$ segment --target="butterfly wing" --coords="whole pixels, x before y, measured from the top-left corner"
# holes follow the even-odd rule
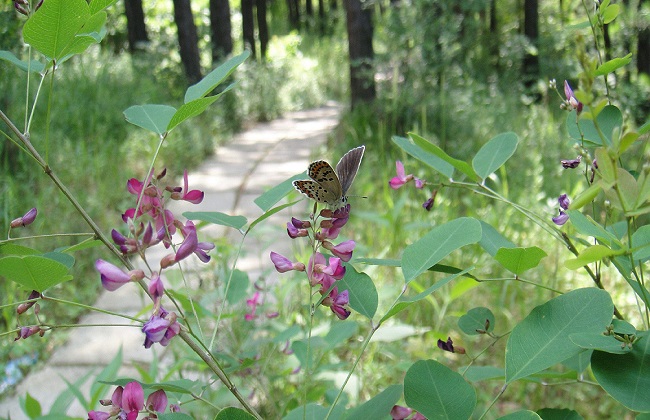
[[[342,196],[346,194],[356,176],[365,150],[365,146],[360,146],[353,149],[348,152],[341,158],[336,167],[336,172],[340,185]]]
[[[327,162],[323,161],[315,161],[309,165],[308,174],[314,180],[298,180],[293,182],[294,187],[299,191],[315,201],[331,205],[335,205],[341,200],[342,194],[341,185],[335,172]]]

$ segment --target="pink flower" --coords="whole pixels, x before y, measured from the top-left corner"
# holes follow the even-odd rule
[[[246,314],[245,316],[245,320],[250,321],[252,321],[256,316],[255,317],[256,310],[258,305],[261,304],[261,295],[259,291],[256,291],[251,299],[246,299],[246,303],[251,309],[251,313]]]
[[[26,213],[22,216],[13,220],[10,224],[11,228],[25,227],[32,223],[35,219],[37,215],[37,208],[32,208]]]
[[[142,330],[146,336],[144,344],[144,348],[150,348],[154,343],[158,342],[163,346],[167,346],[172,338],[180,332],[180,324],[177,322],[175,313],[169,313],[161,307],[160,310],[160,315],[154,314],[143,326]]]
[[[398,160],[396,163],[396,170],[397,176],[392,178],[389,182],[390,187],[394,189],[398,189],[399,188],[408,182],[413,179],[413,174],[405,175],[405,170],[402,162]]]
[[[340,293],[333,295],[335,296],[330,295],[331,301],[330,309],[339,319],[344,320],[348,318],[351,312],[347,309],[343,307],[349,303],[349,294],[348,290],[345,290]],[[335,288],[332,292],[333,292],[337,289]]]
[[[301,271],[305,271],[305,265],[299,262],[293,263],[287,258],[275,252],[271,252],[270,257],[276,269],[280,273],[288,272],[292,270]]]
[[[304,237],[308,236],[308,232],[307,229],[303,228],[297,228],[292,222],[288,222],[287,225],[287,232],[290,238],[294,239],[298,237]]]
[[[122,396],[122,403],[121,408],[128,413],[134,412],[135,410],[136,413],[144,408],[144,396],[143,389],[139,382],[132,381],[126,384],[123,391]]]
[[[568,82],[568,81],[564,80],[564,91],[567,102],[570,108],[575,109],[579,115],[583,108],[583,104],[576,98],[573,91]]]
[[[154,302],[156,306],[164,294],[164,286],[160,277],[158,273],[154,272],[152,275],[151,281],[149,285],[148,290]]]
[[[331,242],[327,241],[323,241],[323,248],[327,249],[333,253],[337,257],[341,259],[342,261],[347,262],[350,260],[355,246],[355,241],[349,240],[341,243],[335,246]]]
[[[157,412],[164,412],[168,403],[168,399],[164,390],[160,389],[152,393],[151,393],[147,399],[145,406],[148,411]]]
[[[403,420],[407,418],[412,412],[413,410],[407,407],[400,406],[398,405],[394,405],[390,412],[390,414],[393,420]]]
[[[208,251],[214,248],[214,244],[205,242],[198,242],[198,237],[194,223],[190,220],[188,220],[181,230],[181,231],[185,238],[177,251],[174,259],[177,262],[185,258],[191,254],[194,253],[202,262],[207,263],[210,259],[209,255],[204,251]]]
[[[95,264],[95,268],[100,272],[102,285],[107,291],[114,291],[123,285],[131,281],[136,281],[144,278],[144,272],[141,270],[134,270],[126,272],[112,264],[100,259],[98,259]]]
[[[171,195],[171,198],[177,200],[182,200],[187,201],[194,204],[198,204],[202,202],[204,197],[204,192],[199,190],[189,190],[188,185],[188,173],[186,169],[184,172],[184,185],[182,189],[174,189]]]

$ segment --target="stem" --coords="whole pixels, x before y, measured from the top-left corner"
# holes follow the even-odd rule
[[[508,384],[504,384],[502,388],[492,401],[485,411],[479,418],[479,420],[481,420],[490,410],[503,393],[504,393],[508,386]]]

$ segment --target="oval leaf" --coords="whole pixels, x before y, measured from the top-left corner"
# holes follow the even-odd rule
[[[412,139],[397,136],[393,136],[392,140],[396,144],[403,150],[410,155],[431,167],[446,177],[451,178],[454,172],[454,167],[442,158],[432,153],[423,150],[420,146],[416,145]]]
[[[516,275],[520,275],[524,272],[539,265],[540,261],[547,255],[543,250],[535,246],[531,247],[523,248],[502,248],[497,251],[495,258],[501,265]]]
[[[8,51],[0,51],[0,59],[5,60],[13,64],[20,69],[24,71],[29,71],[38,73],[42,71],[45,67],[43,64],[33,59],[28,62],[21,60],[15,56],[12,52]]]
[[[567,409],[549,408],[544,408],[537,411],[537,414],[544,420],[583,420],[583,417],[579,413],[574,410]]]
[[[187,90],[184,99],[184,103],[188,103],[200,98],[202,98],[209,94],[212,90],[222,82],[241,64],[250,56],[250,51],[246,50],[240,55],[232,57],[205,76],[202,80],[191,86]]]
[[[451,165],[460,172],[466,175],[472,180],[479,181],[478,177],[472,168],[467,162],[456,159],[448,155],[446,152],[436,145],[421,137],[413,133],[409,133],[410,137],[416,145],[426,152],[433,154]]]
[[[29,255],[20,257],[16,256],[11,256],[0,259],[0,275],[21,285],[28,290],[35,290],[41,293],[53,286],[72,279],[72,276],[68,274],[68,268],[63,264],[50,258]]]
[[[624,250],[615,251],[604,245],[598,245],[591,246],[582,251],[575,259],[569,259],[565,261],[565,267],[571,270],[575,270],[596,261],[616,255],[623,254]]]
[[[489,141],[481,148],[472,161],[472,165],[477,175],[483,179],[485,179],[505,163],[514,153],[517,147],[518,139],[515,133],[509,132],[497,135]]]
[[[465,333],[469,335],[478,335],[483,333],[492,331],[494,329],[495,319],[494,315],[489,308],[482,307],[478,307],[470,310],[465,314],[459,318],[458,323],[459,328]]]
[[[498,418],[498,420],[541,420],[541,417],[536,413],[532,411],[526,410],[519,410],[521,411],[514,412]]]
[[[477,401],[476,393],[473,387],[465,381],[462,376],[436,361],[432,360],[420,360],[412,365],[407,372],[404,379],[404,397],[407,405],[428,418],[458,420],[470,418]]]
[[[235,407],[226,407],[219,412],[215,418],[215,420],[248,420],[255,419],[255,417],[242,409]]]
[[[585,288],[572,291],[557,297],[537,307],[522,321],[514,328],[508,340],[506,348],[506,383],[516,380],[541,371],[573,356],[585,350],[571,342],[569,338],[571,334],[586,332],[600,333],[610,324],[614,308],[611,298],[606,291],[594,288]]]
[[[650,412],[650,362],[650,342],[647,332],[633,344],[632,351],[626,354],[617,355],[598,351],[594,351],[591,361],[594,376],[605,391],[622,404],[631,410],[643,412]]]
[[[346,412],[346,419],[381,419],[386,417],[386,416],[402,396],[403,388],[401,385],[392,385],[377,395],[356,408]]]
[[[588,333],[581,333],[571,334],[569,337],[573,343],[584,349],[592,349],[602,351],[609,353],[620,354],[628,353],[631,350],[626,346],[621,346],[622,343],[616,340],[612,335],[606,336],[601,333],[586,332]]]
[[[161,135],[165,133],[170,122],[176,112],[176,108],[166,105],[146,104],[148,105],[138,105],[129,107],[124,111],[124,115],[127,121],[135,125]]]
[[[58,60],[63,56],[64,51],[73,40],[78,32],[90,16],[89,6],[85,0],[48,0],[28,19],[23,28],[23,37],[27,43],[48,58]]]
[[[452,221],[436,227],[419,240],[405,248],[402,258],[402,268],[403,274],[407,283],[433,266],[454,251],[468,244],[476,243],[480,240],[482,235],[480,223],[476,219],[465,217],[456,219]]]
[[[339,291],[348,290],[349,296],[349,306],[357,312],[370,319],[375,315],[378,305],[378,293],[372,280],[367,274],[358,272],[350,265],[346,263],[346,275],[337,283]]]

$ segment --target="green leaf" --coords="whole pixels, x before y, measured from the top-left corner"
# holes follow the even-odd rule
[[[29,392],[27,392],[24,400],[25,410],[26,414],[31,418],[36,418],[42,415],[42,409],[40,403],[34,398],[33,398]]]
[[[630,53],[622,58],[615,58],[604,63],[598,67],[594,73],[595,76],[602,76],[607,74],[612,73],[618,69],[623,67],[630,63],[632,59],[632,53]],[[609,7],[616,6],[613,5]]]
[[[250,56],[250,51],[246,50],[242,54],[232,57],[205,76],[202,80],[187,89],[184,99],[184,103],[188,103],[200,98],[202,98],[209,94],[212,90],[222,82],[241,64]]]
[[[264,211],[266,212],[270,209],[291,191],[296,191],[293,185],[293,181],[298,180],[305,179],[307,176],[306,172],[295,175],[272,188],[261,195],[254,200],[254,203]]]
[[[497,251],[495,258],[502,266],[516,275],[520,275],[526,271],[535,267],[538,266],[542,258],[546,257],[547,255],[543,250],[535,246],[523,248],[519,247],[515,248],[502,248]]]
[[[337,282],[339,293],[344,290],[348,290],[349,296],[349,306],[357,312],[366,317],[372,319],[376,312],[378,304],[378,294],[374,284],[368,275],[362,272],[357,272],[350,264],[346,264],[346,274],[342,279]]]
[[[179,412],[175,412],[177,413],[167,413],[157,414],[157,416],[158,420],[196,420],[190,415],[185,413]]]
[[[275,207],[272,209],[267,211],[252,222],[249,226],[246,231],[247,233],[251,231],[255,226],[264,220],[271,216],[288,207],[292,206],[299,201],[293,201],[295,202],[286,203],[282,205]]]
[[[406,284],[424,272],[447,256],[452,252],[466,245],[478,242],[482,237],[481,225],[476,219],[464,217],[456,219],[434,228],[423,237],[416,242],[406,247],[403,253],[402,260],[402,269]]]
[[[505,377],[505,372],[503,368],[491,366],[475,366],[473,365],[466,369],[465,367],[459,368],[465,372],[464,376],[467,381],[474,382],[478,382],[486,380],[494,380],[498,379],[501,380]]]
[[[231,89],[235,85],[230,85],[219,94],[195,100],[182,105],[174,114],[167,127],[167,133],[173,129],[186,120],[201,114],[202,113],[223,94]]]
[[[633,259],[637,261],[644,260],[650,257],[650,225],[644,225],[639,228],[632,236]]]
[[[13,64],[20,69],[24,71],[29,71],[39,73],[44,70],[45,66],[37,60],[33,59],[28,62],[21,60],[15,56],[11,51],[0,51],[0,59],[7,61]]]
[[[597,239],[598,241],[610,246],[614,243],[620,243],[616,237],[616,236],[606,230],[599,224],[593,220],[590,216],[586,216],[579,211],[575,210],[568,210],[569,219],[576,230],[579,233],[586,236],[591,236]]]
[[[544,408],[537,411],[537,414],[544,420],[583,420],[583,417],[579,413],[574,410],[569,409],[549,408]]]
[[[122,347],[120,347],[111,361],[102,370],[97,376],[90,389],[90,401],[96,401],[104,395],[108,386],[99,381],[107,381],[114,380],[116,377],[118,372],[122,365],[123,357]]]
[[[624,250],[613,250],[606,246],[598,244],[589,247],[584,250],[575,258],[566,260],[564,266],[572,271],[583,267],[593,262],[599,261],[616,255],[620,255],[624,253]]]
[[[114,4],[119,0],[92,0],[89,5],[90,13],[94,14],[109,7]]]
[[[329,409],[321,406],[314,403],[310,403],[305,407],[301,406],[294,409],[289,412],[282,420],[322,420],[326,418]]]
[[[359,325],[353,321],[341,321],[333,323],[327,335],[324,337],[324,341],[326,344],[326,351],[333,349],[340,344],[345,342],[355,334],[358,330]]]
[[[444,278],[438,281],[422,292],[414,296],[402,296],[381,319],[380,323],[382,323],[413,304],[425,298],[451,281],[461,276],[465,275],[468,270],[460,271]]]
[[[23,35],[25,42],[50,59],[58,60],[62,57],[65,50],[85,23],[90,17],[89,7],[85,0],[48,0],[28,19],[23,28]]]
[[[74,265],[75,261],[74,257],[66,253],[58,252],[49,252],[42,255],[43,257],[51,259],[60,263],[64,265],[69,271]]]
[[[412,139],[402,137],[394,136],[392,138],[393,142],[399,146],[403,150],[410,155],[431,167],[446,177],[451,178],[454,172],[454,167],[447,162],[445,160],[434,154],[423,150],[420,146],[416,145]]]
[[[387,418],[388,414],[401,397],[403,392],[403,386],[395,384],[390,386],[369,400],[357,407],[346,411],[344,418],[353,420],[360,419],[378,419]]]
[[[494,330],[495,320],[494,315],[490,309],[483,307],[477,307],[471,309],[465,314],[458,319],[458,326],[465,334],[472,335],[479,335]],[[487,330],[486,327],[486,322],[487,324]]]
[[[353,260],[356,263],[370,265],[378,266],[395,267],[401,267],[401,260],[395,259],[371,258],[358,258]],[[1,254],[1,247],[0,252]]]
[[[612,138],[614,132],[621,133],[623,119],[621,111],[615,106],[609,105],[604,107],[597,117],[598,126],[605,138],[605,144],[601,138],[599,131],[592,120],[586,119],[582,119],[578,122],[580,129],[576,125],[576,118],[575,111],[571,112],[567,117],[566,124],[568,134],[579,144],[583,142],[582,133],[584,136],[584,141],[587,146],[604,146],[613,144]]]
[[[41,252],[35,249],[19,245],[12,243],[5,243],[0,245],[0,255],[4,256],[13,255],[19,255],[17,256],[26,255],[41,255]]]
[[[569,205],[569,209],[573,210],[577,210],[590,203],[594,200],[597,195],[601,192],[602,188],[600,183],[594,183],[576,197]]]
[[[30,255],[21,257],[15,256],[4,257],[0,259],[0,275],[23,286],[26,290],[35,290],[41,293],[53,286],[72,279],[72,276],[68,274],[68,268],[61,263],[47,257]]]
[[[416,145],[418,146],[426,152],[433,154],[451,165],[460,172],[464,174],[474,181],[479,181],[478,177],[470,165],[466,162],[453,158],[436,145],[413,133],[409,133],[409,135]]]
[[[234,304],[244,300],[247,295],[247,291],[249,287],[250,283],[248,273],[237,269],[235,269],[232,275],[226,296],[226,299],[229,304]]]
[[[61,252],[71,253],[82,250],[99,247],[105,245],[99,239],[95,239],[93,240],[86,240],[79,243],[66,248],[62,248]]]
[[[148,105],[137,105],[127,108],[124,112],[124,116],[128,122],[135,125],[153,132],[159,135],[163,135],[166,131],[169,124],[176,112],[176,108],[166,105],[146,104]]]
[[[183,216],[191,220],[199,220],[214,224],[221,225],[234,228],[238,230],[242,229],[246,225],[247,221],[246,217],[242,216],[233,216],[218,212],[184,212]]]
[[[91,45],[100,43],[106,33],[104,26],[107,19],[107,15],[106,12],[101,11],[89,17],[83,26],[68,45],[61,52],[59,62],[60,63],[65,61],[74,55],[82,53]]]
[[[516,412],[508,414],[504,416],[499,417],[498,420],[541,420],[541,417],[536,413],[532,411],[528,410],[521,410]]]
[[[477,399],[475,389],[464,380],[462,376],[436,361],[432,360],[420,360],[413,364],[406,373],[404,380],[404,397],[407,405],[430,419],[445,419],[456,420],[469,419],[476,405]]]
[[[504,248],[515,248],[516,245],[504,237],[492,226],[484,221],[480,221],[482,230],[482,235],[481,239],[479,243],[484,250],[494,257],[499,249]]]
[[[472,161],[472,165],[477,175],[483,179],[487,178],[507,161],[515,153],[518,143],[518,139],[515,133],[509,132],[497,135],[489,141],[481,148]]]
[[[611,298],[607,292],[596,288],[584,288],[571,291],[555,298],[533,309],[531,313],[513,329],[506,346],[506,384],[544,370],[585,350],[570,342],[569,335],[582,332],[602,332],[610,323],[614,307]]]
[[[632,351],[626,354],[617,355],[598,351],[594,351],[591,361],[594,377],[607,393],[630,410],[644,412],[650,411],[650,364],[650,340],[646,331],[633,345]]]
[[[214,419],[217,420],[247,420],[256,419],[253,415],[242,409],[235,407],[227,407],[219,411],[219,412]]]
[[[587,351],[581,352],[574,356],[562,361],[562,365],[563,365],[577,373],[582,373],[590,365],[590,361],[593,351],[592,349]]]
[[[620,334],[635,335],[639,333],[633,325],[626,321],[617,319],[613,319],[612,322],[613,331]]]
[[[181,379],[162,382],[146,383],[128,377],[124,377],[113,381],[100,381],[108,385],[123,386],[130,382],[137,382],[141,384],[144,389],[150,389],[155,390],[162,389],[167,392],[186,394],[191,394],[197,391],[200,385],[199,382],[187,379]]]
[[[602,333],[588,332],[580,333],[571,334],[569,337],[572,342],[583,349],[590,349],[607,352],[607,353],[622,354],[627,353],[631,350],[626,346],[622,347],[620,342],[615,339],[613,335],[606,336]]]

